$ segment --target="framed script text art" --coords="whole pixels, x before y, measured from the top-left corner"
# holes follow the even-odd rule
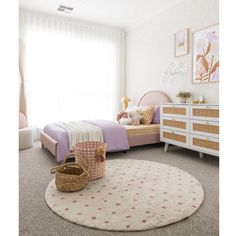
[[[219,80],[219,26],[218,24],[193,33],[193,83],[201,83],[218,82]]]
[[[175,55],[176,57],[188,54],[188,29],[186,29],[181,31],[180,31],[175,34]]]

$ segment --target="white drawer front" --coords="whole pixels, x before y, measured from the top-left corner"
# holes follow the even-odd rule
[[[219,156],[219,140],[215,138],[211,138],[197,135],[191,135],[190,138],[190,148],[191,148],[200,152],[207,153]]]
[[[218,138],[219,136],[219,122],[208,121],[192,120],[190,122],[190,127],[191,133],[196,134],[212,137]]]
[[[192,105],[190,108],[190,113],[191,119],[196,119],[207,120],[218,121],[219,119],[219,106],[215,105],[216,106],[210,105],[211,106],[205,105],[207,106],[203,105],[196,106],[198,105]]]
[[[187,105],[179,105],[172,104],[168,105],[161,105],[161,116],[176,117],[181,117],[179,118],[184,117],[182,118],[187,117],[185,118],[189,117],[189,106]]]
[[[165,129],[170,129],[178,131],[189,132],[189,120],[185,119],[170,117],[168,117],[162,116],[161,119],[161,127],[163,127]]]
[[[161,129],[160,136],[162,142],[164,142],[176,145],[178,146],[187,147],[189,146],[189,135],[186,133],[177,131],[173,131],[166,129]]]

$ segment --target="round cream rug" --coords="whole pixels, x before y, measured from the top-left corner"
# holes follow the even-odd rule
[[[127,231],[132,231],[145,230],[170,224],[181,220],[193,214],[200,206],[204,197],[204,192],[201,183],[192,176],[179,168],[159,163],[141,160],[120,160],[110,160],[106,161],[106,177],[89,183],[86,188],[78,192],[70,193],[64,193],[56,190],[55,181],[52,180],[47,189],[45,194],[45,198],[48,205],[55,213],[67,220],[81,225],[104,230]]]

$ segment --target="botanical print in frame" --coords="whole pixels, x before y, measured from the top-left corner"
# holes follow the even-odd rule
[[[202,30],[193,33],[193,82],[195,83],[199,83],[218,82],[219,80],[219,24],[212,26]]]
[[[175,55],[176,57],[188,54],[188,29],[186,29],[176,33],[175,36]]]

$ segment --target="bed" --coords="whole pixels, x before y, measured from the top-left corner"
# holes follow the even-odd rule
[[[107,152],[121,151],[125,151],[132,147],[142,145],[160,143],[160,129],[159,124],[141,125],[136,126],[126,125],[122,126],[115,122],[98,120],[94,120],[92,121],[85,121],[99,127],[103,130],[103,134],[108,147]],[[61,162],[64,158],[64,156],[70,152],[69,148],[68,139],[68,135],[65,129],[59,126],[55,123],[45,126],[44,130],[40,134],[40,139],[42,146],[42,148],[46,148],[53,156],[54,154],[56,162]],[[164,93],[160,91],[149,91],[143,95],[138,104],[138,106],[158,106],[162,103],[170,102],[170,98]]]

